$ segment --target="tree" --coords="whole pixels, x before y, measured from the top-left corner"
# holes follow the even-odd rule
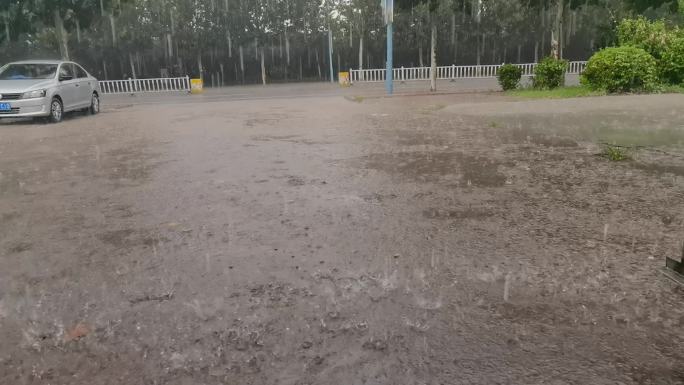
[[[422,4],[427,10],[431,34],[431,52],[430,56],[431,60],[430,83],[431,84],[430,89],[433,93],[437,91],[437,24],[438,15],[437,12],[442,2],[439,0],[396,0],[395,5],[398,10],[408,11]]]
[[[299,79],[322,80],[329,60],[326,55],[328,30],[332,30],[335,49],[334,63],[337,68],[380,68],[385,59],[385,37],[379,0],[207,0],[1,0],[0,5],[0,57],[7,61],[31,58],[68,58],[78,61],[99,78],[157,77],[163,74],[202,76],[208,85],[255,82]],[[608,45],[614,40],[613,27],[621,18],[641,13],[650,18],[665,18],[670,23],[681,22],[682,17],[672,12],[678,8],[678,0],[396,0],[395,25],[395,61],[396,67],[422,65],[428,41],[430,46],[431,88],[436,89],[437,65],[466,64],[498,64],[511,61],[530,62],[550,52],[551,32],[558,43],[558,54],[577,60],[588,58],[596,48]]]

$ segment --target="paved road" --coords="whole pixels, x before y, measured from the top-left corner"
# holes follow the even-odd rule
[[[199,103],[218,101],[258,100],[298,98],[318,98],[343,96],[354,97],[382,97],[386,95],[383,83],[357,83],[350,87],[344,88],[336,84],[324,83],[289,83],[283,84],[234,86],[221,88],[207,88],[202,95],[194,95],[189,99],[185,93],[144,94],[136,95],[107,95],[104,99],[106,105],[117,106],[136,104]],[[501,91],[496,79],[461,79],[454,81],[438,81],[438,93],[464,93]],[[395,82],[395,95],[401,96],[412,95],[429,95],[429,82]],[[568,76],[567,84],[578,84],[577,76]]]

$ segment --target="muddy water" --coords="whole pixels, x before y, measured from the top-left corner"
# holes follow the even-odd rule
[[[0,383],[146,384],[496,384],[682,384],[683,291],[659,273],[664,256],[680,253],[684,221],[683,151],[671,137],[638,149],[632,161],[614,163],[596,155],[601,149],[591,130],[617,130],[647,122],[651,128],[676,134],[684,122],[674,113],[681,101],[658,97],[606,98],[552,105],[564,114],[549,115],[547,102],[508,105],[499,95],[451,96],[363,100],[360,104],[331,98],[134,106],[108,110],[97,118],[75,117],[57,126],[0,124],[0,373]]]

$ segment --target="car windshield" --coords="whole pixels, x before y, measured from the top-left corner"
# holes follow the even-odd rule
[[[28,64],[10,64],[0,69],[0,80],[15,80],[38,79],[48,79],[54,77],[57,69],[57,64],[40,64],[30,63]]]

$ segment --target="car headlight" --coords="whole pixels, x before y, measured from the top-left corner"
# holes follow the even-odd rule
[[[37,98],[41,98],[46,96],[46,90],[35,90],[37,91],[33,91],[27,92],[22,95],[22,99],[28,99]]]

